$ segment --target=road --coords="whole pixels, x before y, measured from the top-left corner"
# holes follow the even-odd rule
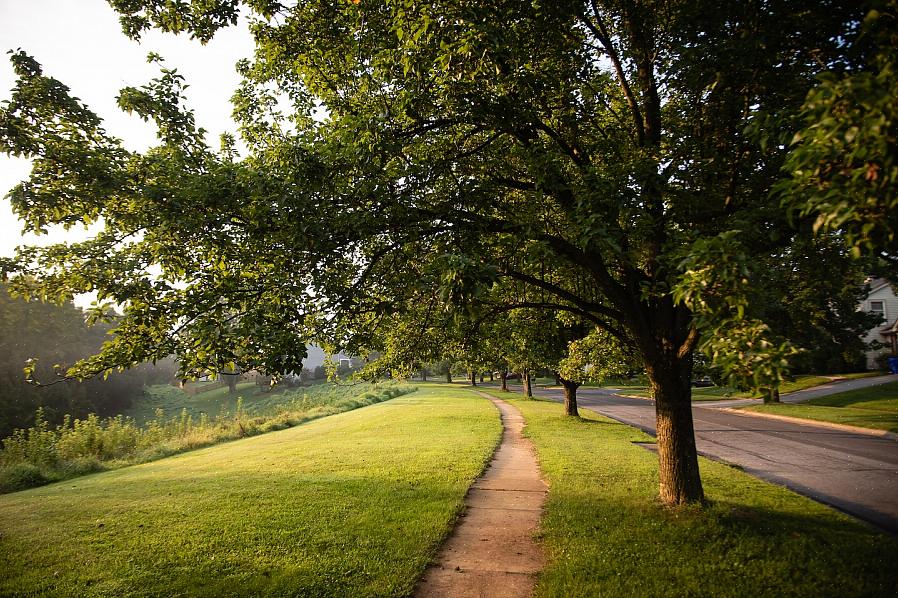
[[[891,439],[838,429],[738,414],[696,402],[693,407],[697,446],[701,455],[739,466],[752,475],[781,485],[836,508],[893,534],[898,534],[898,442]],[[622,397],[603,389],[581,388],[578,392],[578,404],[654,435],[655,417],[653,401]],[[561,390],[533,389],[537,395],[562,400]],[[845,387],[840,384],[832,392],[841,392]]]

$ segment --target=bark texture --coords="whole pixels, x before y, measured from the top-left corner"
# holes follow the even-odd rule
[[[663,503],[671,506],[705,501],[698,464],[691,405],[691,353],[687,359],[680,359],[677,364],[670,363],[665,367],[648,367],[648,371],[656,409],[656,432],[659,462],[660,497]]]
[[[564,407],[566,415],[575,417],[579,417],[577,401],[577,390],[580,385],[579,383],[567,380],[562,378],[558,378],[564,389]]]

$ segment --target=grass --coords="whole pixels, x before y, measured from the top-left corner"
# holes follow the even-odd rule
[[[784,382],[780,388],[780,393],[784,394],[815,387],[833,382],[833,379],[853,379],[881,375],[881,372],[861,372],[863,373],[842,374],[830,376],[804,375],[796,376],[794,380]],[[740,391],[731,387],[719,386],[699,387],[692,389],[692,401],[706,401],[734,399],[761,398],[760,394],[749,391]],[[651,392],[647,385],[617,386],[624,389],[626,395],[647,398],[651,397]]]
[[[197,418],[204,413],[211,417],[233,413],[238,399],[242,399],[242,409],[252,415],[270,414],[295,401],[318,402],[322,399],[331,401],[357,396],[372,389],[372,385],[363,383],[349,384],[336,384],[324,383],[311,386],[291,389],[277,389],[267,392],[265,387],[259,387],[253,381],[238,384],[236,393],[230,394],[228,388],[224,387],[192,396],[173,385],[158,385],[146,387],[142,398],[138,400],[123,414],[141,424],[157,419],[157,410],[161,409],[165,415],[180,414],[184,408],[192,417]]]
[[[501,427],[493,405],[459,388],[428,386],[417,393],[278,432],[232,442],[145,464],[0,497],[0,595],[118,596],[201,595],[395,596],[408,594],[460,510],[466,490],[483,467],[499,439]]]
[[[236,439],[291,427],[311,420],[388,400],[415,391],[415,387],[397,385],[394,381],[379,384],[319,385],[306,392],[302,389],[277,394],[261,393],[247,407],[241,394],[197,400],[176,388],[164,386],[151,388],[142,407],[144,411],[153,410],[154,418],[137,423],[132,417],[119,416],[102,419],[92,414],[82,420],[67,417],[61,425],[51,428],[38,409],[35,424],[26,430],[18,430],[3,440],[0,452],[0,493],[11,492],[100,471],[147,462],[182,452]],[[210,418],[206,410],[217,406],[218,415]],[[180,413],[167,417],[164,411],[176,412],[180,406]],[[233,401],[233,411],[228,410],[229,401]]]
[[[798,404],[771,404],[746,407],[745,410],[862,427],[889,431],[898,433],[898,381],[871,387],[849,391],[812,399]]]
[[[728,466],[701,458],[702,477],[710,506],[667,509],[658,504],[657,456],[633,442],[653,442],[652,438],[635,429],[583,410],[583,419],[564,417],[561,406],[548,401],[511,399],[526,417],[525,434],[533,440],[543,472],[551,487],[540,531],[550,564],[538,580],[537,596],[894,596],[898,590],[898,539],[874,532],[842,514],[781,487],[763,482]],[[511,395],[496,393],[507,401]]]

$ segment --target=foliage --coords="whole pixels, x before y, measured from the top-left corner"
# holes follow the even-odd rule
[[[560,360],[557,370],[561,377],[576,382],[604,382],[612,378],[629,376],[634,370],[638,369],[638,361],[630,350],[616,338],[605,331],[595,328],[582,338],[571,341],[568,345],[565,356]]]
[[[857,256],[863,253],[884,258],[891,262],[893,272],[898,259],[898,59],[898,3],[893,0],[879,0],[870,3],[862,28],[854,34],[852,41],[854,64],[842,70],[830,70],[819,75],[817,85],[808,93],[802,111],[803,126],[791,140],[791,151],[783,168],[791,175],[776,187],[787,206],[799,216],[812,218],[815,230],[841,232]]]
[[[167,360],[154,366],[145,365],[126,373],[114,373],[104,380],[61,381],[59,375],[75,362],[95,353],[109,337],[110,325],[101,323],[89,328],[85,323],[85,314],[70,304],[56,306],[38,302],[12,299],[7,293],[4,285],[0,284],[0,417],[0,438],[9,435],[13,428],[30,426],[36,409],[40,408],[49,422],[55,425],[61,423],[65,413],[83,419],[90,412],[106,417],[120,413],[141,395],[143,385],[169,381],[177,369]],[[31,376],[42,382],[55,384],[41,387],[28,383],[23,369],[27,363],[31,369]]]
[[[323,419],[277,433],[253,437],[149,463],[0,497],[0,595],[48,594],[90,596],[126,595],[407,596],[462,510],[466,490],[483,469],[502,433],[498,415],[489,402],[458,389],[431,387],[393,401]]]
[[[44,75],[39,64],[20,50],[10,57],[19,80],[0,113],[0,150],[33,160],[32,179],[14,188],[8,196],[30,231],[42,232],[49,223],[93,223],[102,217],[104,226],[94,238],[78,244],[22,249],[14,271],[8,287],[22,297],[57,302],[69,301],[76,293],[97,291],[97,303],[90,309],[93,320],[104,320],[111,304],[122,306],[125,314],[115,322],[115,333],[96,356],[70,365],[67,375],[82,378],[174,355],[184,378],[218,372],[259,370],[280,375],[300,370],[305,353],[304,337],[296,333],[304,325],[306,312],[298,306],[307,298],[305,280],[294,272],[295,254],[272,259],[281,243],[266,231],[269,221],[288,217],[270,202],[266,183],[249,163],[236,163],[228,145],[219,152],[209,150],[191,112],[183,109],[185,82],[176,71],[162,67],[160,76],[141,88],[123,88],[118,99],[121,108],[157,125],[159,145],[140,155],[128,151],[102,128],[101,121],[60,82]],[[252,232],[243,226],[252,222]]]
[[[311,394],[297,392],[279,396],[281,402],[247,407],[243,398],[238,396],[232,411],[222,409],[215,415],[182,407],[178,415],[166,416],[164,408],[157,406],[153,418],[139,424],[134,419],[120,415],[102,419],[92,413],[83,419],[66,416],[62,423],[54,428],[50,426],[39,408],[33,427],[16,430],[2,441],[0,456],[0,492],[7,492],[100,470],[143,462],[208,445],[294,426],[310,420],[381,402],[415,391],[413,387],[386,384],[379,387],[368,385],[353,388],[348,392],[339,387],[321,386],[322,391]]]

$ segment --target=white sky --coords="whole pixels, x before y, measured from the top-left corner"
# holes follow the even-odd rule
[[[139,44],[121,34],[117,14],[102,0],[0,0],[0,102],[8,100],[15,78],[6,51],[20,48],[40,62],[46,75],[55,77],[71,88],[72,95],[79,98],[104,120],[104,126],[109,133],[122,139],[129,150],[142,150],[155,142],[155,129],[137,117],[121,112],[116,105],[115,98],[122,87],[143,85],[158,74],[158,66],[146,64],[146,56],[151,50],[163,56],[167,67],[176,68],[190,86],[187,90],[188,104],[196,113],[198,124],[208,130],[209,143],[216,148],[221,132],[237,130],[231,120],[230,98],[239,81],[233,66],[239,58],[252,56],[253,43],[245,24],[220,31],[210,43],[204,46],[186,36],[165,35],[154,31],[146,33]],[[24,244],[40,244],[85,238],[84,230],[52,230],[49,235],[23,237],[21,224],[12,212],[8,200],[4,197],[0,201],[0,256],[11,256],[16,246]],[[0,154],[0,196],[4,196],[16,184],[28,176],[29,162]]]

